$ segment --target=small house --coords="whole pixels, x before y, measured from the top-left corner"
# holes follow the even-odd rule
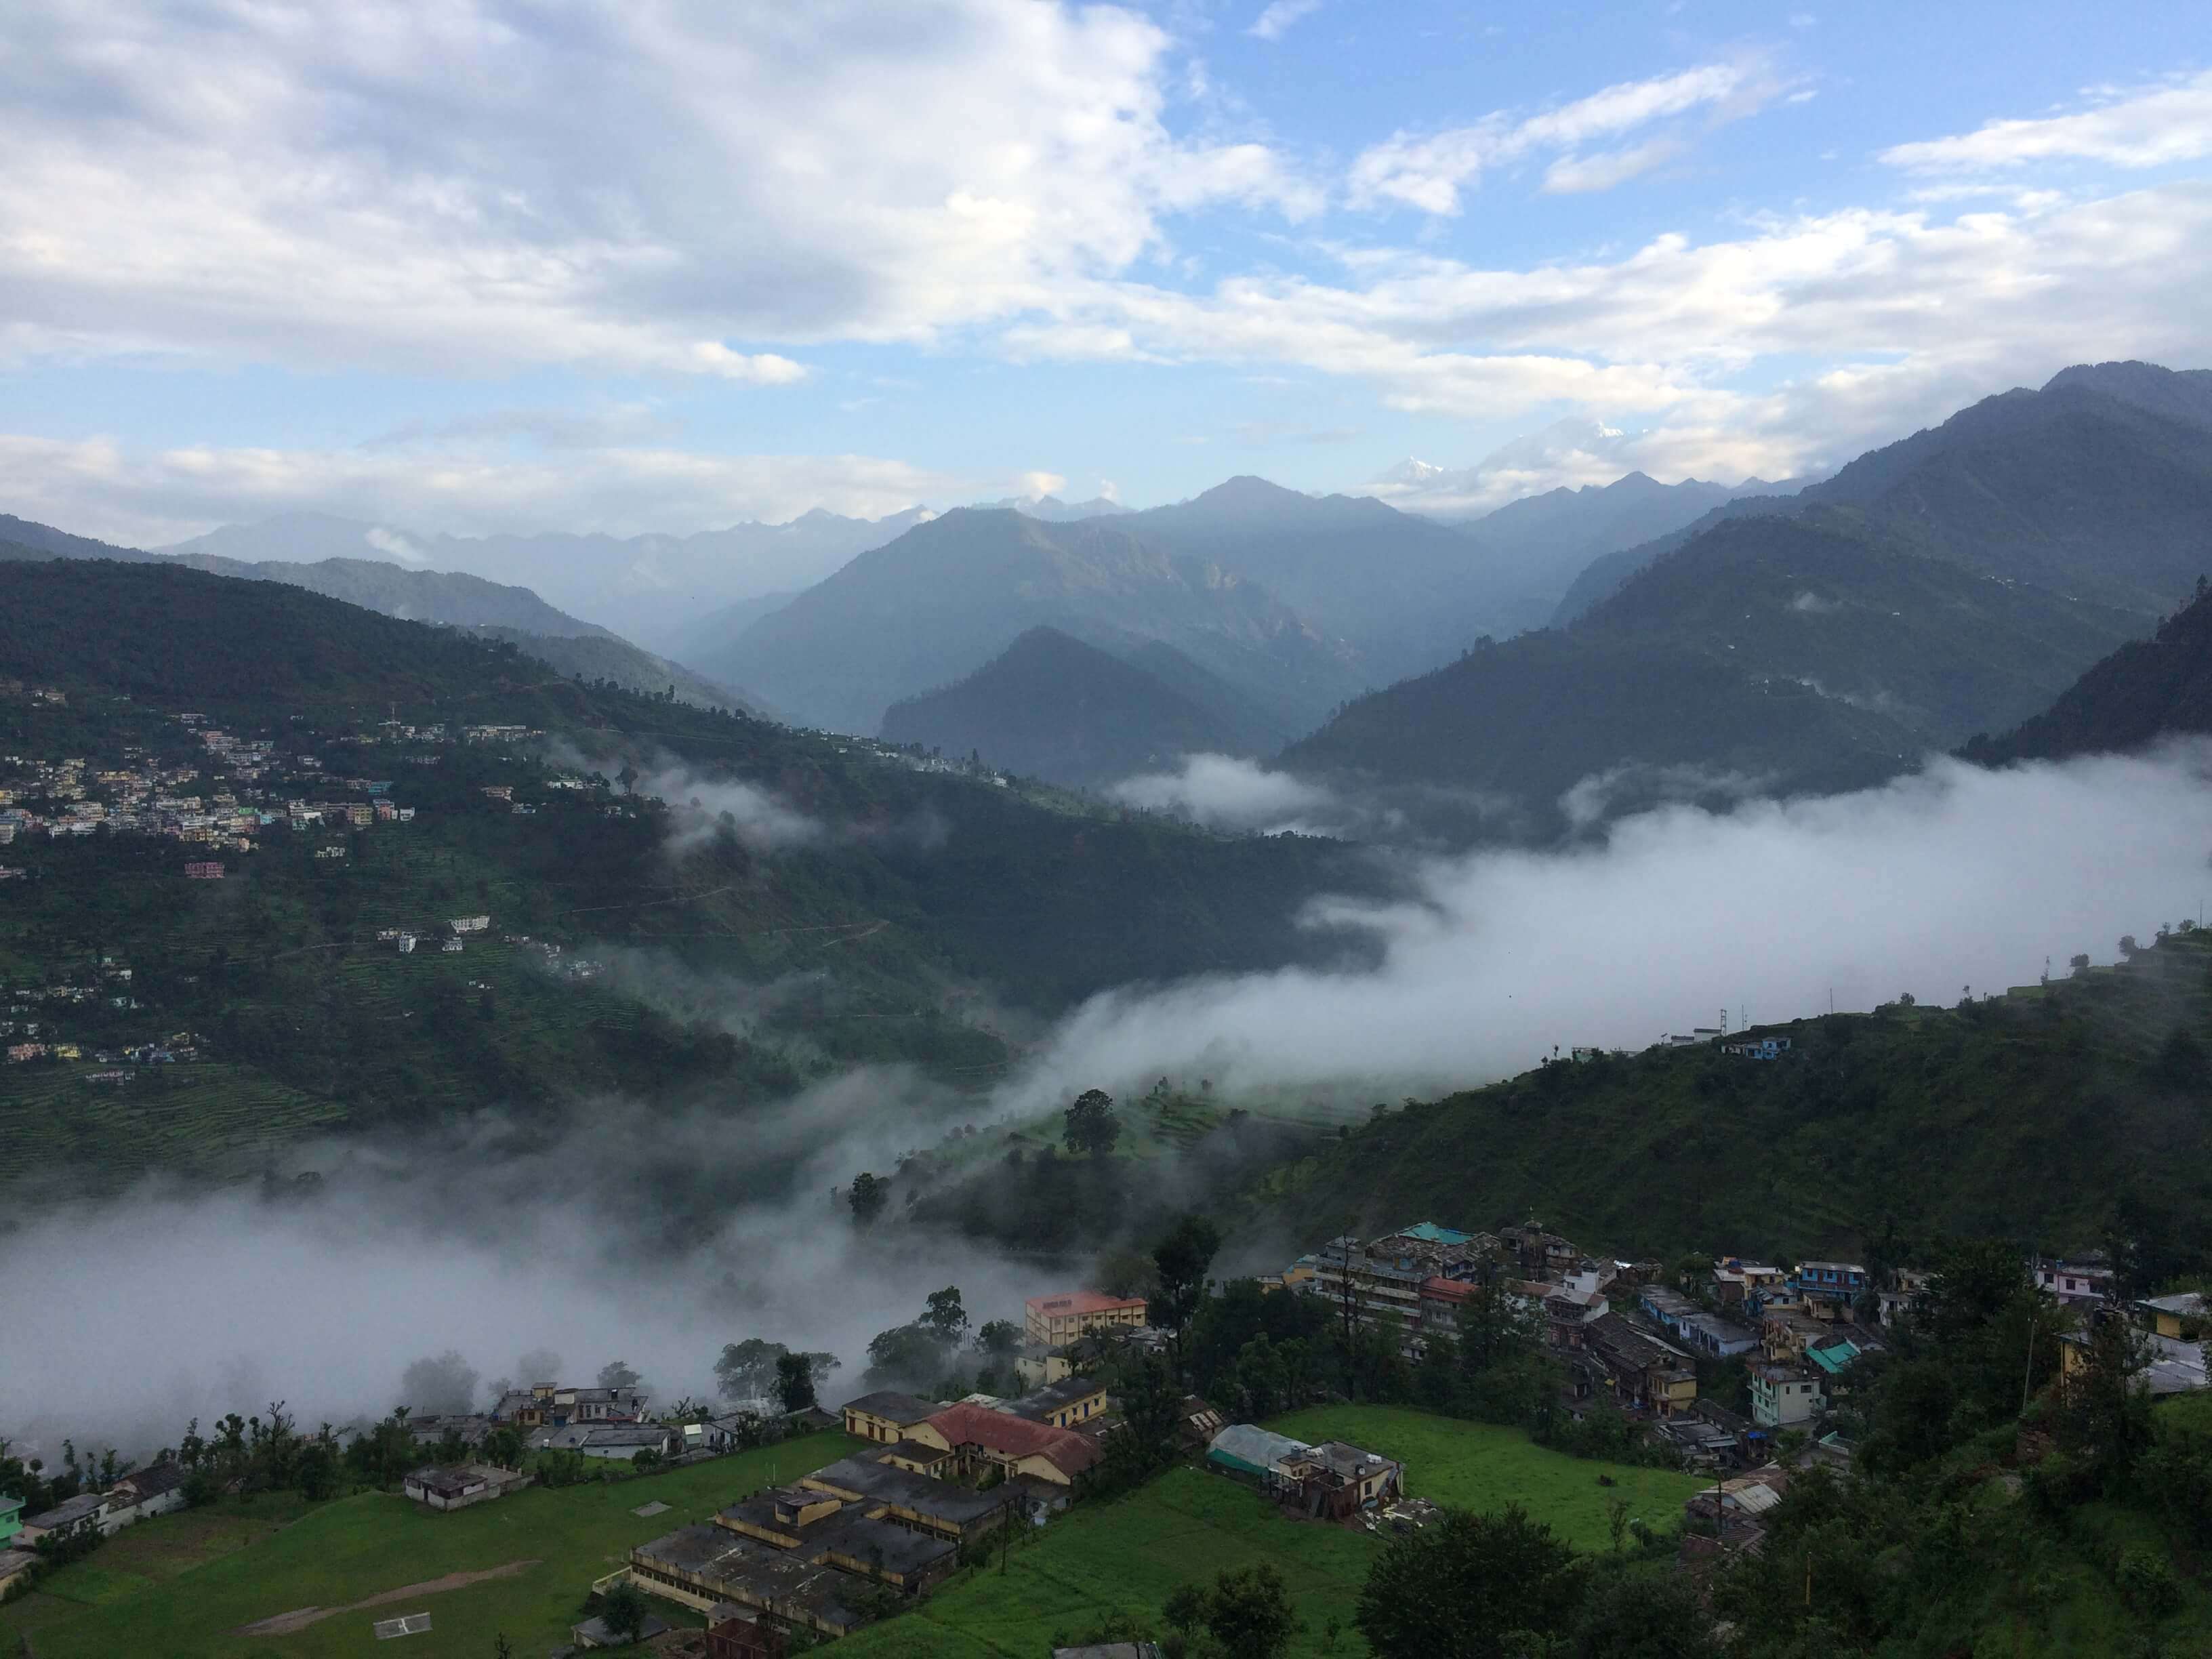
[[[105,1529],[102,1524],[109,1512],[107,1500],[104,1494],[85,1492],[46,1511],[24,1520],[16,1536],[20,1543],[33,1546],[46,1539],[65,1540],[84,1533]]]
[[[128,1474],[111,1486],[106,1495],[109,1513],[100,1524],[103,1533],[111,1533],[137,1522],[185,1507],[187,1472],[174,1460],[157,1462]]]
[[[1294,1499],[1302,1512],[1315,1518],[1344,1520],[1364,1508],[1389,1502],[1402,1494],[1402,1466],[1391,1460],[1343,1442],[1329,1441],[1292,1454],[1276,1467],[1276,1483],[1281,1493]]]

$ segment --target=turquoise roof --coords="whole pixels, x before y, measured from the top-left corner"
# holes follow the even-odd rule
[[[1397,1235],[1447,1245],[1457,1245],[1470,1243],[1474,1235],[1443,1227],[1429,1222],[1425,1222],[1399,1230]]]
[[[1808,1357],[1825,1370],[1832,1374],[1839,1373],[1860,1355],[1861,1349],[1847,1340],[1826,1347],[1808,1350]]]

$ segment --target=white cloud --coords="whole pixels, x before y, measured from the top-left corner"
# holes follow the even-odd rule
[[[329,13],[310,29],[281,9],[238,7],[116,9],[30,0],[11,9],[0,91],[9,159],[0,172],[0,267],[14,354],[139,349],[458,374],[544,363],[781,386],[806,374],[804,362],[761,343],[913,340],[1024,311],[1066,281],[1115,273],[1164,245],[1163,216],[1224,200],[1299,217],[1322,199],[1264,145],[1181,140],[1167,126],[1170,35],[1132,10],[1011,0],[931,0],[890,20],[862,0],[695,13],[672,0],[518,9],[486,0],[429,0]]]
[[[1431,863],[1413,900],[1392,906],[1323,905],[1315,919],[1368,933],[1382,949],[1379,968],[1330,972],[1292,969],[1099,997],[1061,1028],[1029,1083],[1036,1099],[1069,1086],[1119,1087],[1165,1074],[1212,1077],[1218,1088],[1330,1090],[1368,1100],[1373,1090],[1462,1088],[1526,1068],[1557,1044],[1643,1048],[1666,1032],[1711,1023],[1722,1006],[1769,1021],[1838,1008],[1864,1010],[1906,989],[1930,1004],[2035,981],[2048,956],[2062,964],[2077,950],[2109,961],[2120,933],[2146,934],[2196,902],[2212,830],[2212,749],[2196,744],[2155,756],[1984,772],[1948,762],[1880,789],[1820,800],[1750,802],[1725,815],[1674,807],[1616,823],[1601,849],[1569,854],[1490,853]],[[1715,895],[1724,895],[1725,926],[1715,926]]]
[[[1460,212],[1462,190],[1478,183],[1482,172],[1549,150],[1571,152],[1552,165],[1547,188],[1559,191],[1606,189],[1650,168],[1687,147],[1678,135],[1668,135],[1634,147],[1586,158],[1574,153],[1583,146],[1704,108],[1727,119],[1754,112],[1780,88],[1761,63],[1748,60],[1704,65],[1664,76],[1614,85],[1544,113],[1518,119],[1498,111],[1474,124],[1420,137],[1401,132],[1364,151],[1353,162],[1348,184],[1353,205],[1375,205],[1386,200],[1445,216]]]
[[[1251,36],[1270,42],[1279,41],[1292,26],[1321,8],[1323,0],[1271,0],[1247,32]]]
[[[1287,830],[1322,833],[1313,827],[1316,815],[1329,812],[1336,802],[1331,791],[1285,773],[1266,770],[1252,761],[1217,754],[1188,756],[1176,772],[1139,775],[1113,785],[1110,796],[1134,807],[1170,812],[1212,828],[1278,833]]]
[[[2080,112],[2045,118],[1992,120],[1972,133],[1897,145],[1881,152],[1881,161],[1916,172],[1973,171],[2015,167],[2041,160],[2085,159],[2135,170],[2196,160],[2212,154],[2212,70],[2166,84],[2142,88]]]
[[[429,556],[403,533],[376,526],[365,532],[363,539],[372,547],[403,564],[414,568],[421,568],[429,564]]]
[[[818,506],[854,517],[878,518],[922,501],[1017,493],[1012,477],[948,474],[874,456],[721,455],[668,449],[603,448],[532,457],[465,445],[314,450],[197,447],[139,450],[106,438],[71,441],[0,433],[0,495],[19,515],[125,544],[161,546],[225,524],[307,509],[419,530],[472,534],[538,529],[683,532],[744,520],[785,520]],[[381,549],[404,562],[399,546]]]
[[[2008,385],[2039,382],[2069,362],[2132,357],[2191,364],[2212,356],[2212,313],[2201,304],[2199,274],[2212,259],[2212,184],[2185,180],[2100,200],[2034,202],[1954,214],[1860,208],[1760,221],[1739,237],[1704,243],[1670,232],[1615,258],[1492,270],[1422,253],[1370,250],[1346,262],[1349,281],[1330,283],[1296,276],[1236,277],[1200,295],[1123,283],[1092,285],[1064,319],[1068,327],[1126,329],[1138,350],[1168,358],[1301,367],[1368,381],[1392,408],[1489,421],[1556,404],[1644,425],[1631,462],[1662,478],[1784,477],[1832,465]],[[1830,365],[1759,392],[1735,389],[1745,369],[1776,358]]]

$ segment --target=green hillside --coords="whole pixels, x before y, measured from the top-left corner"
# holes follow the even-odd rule
[[[1966,757],[1986,764],[2137,749],[2166,736],[2212,733],[2212,598],[2203,592],[2201,582],[2197,598],[2160,627],[2152,639],[2130,641],[2088,670],[2050,707],[2002,736],[1978,738],[1963,750]]]
[[[1275,1172],[1249,1220],[1316,1241],[1346,1227],[1369,1233],[1425,1216],[1466,1227],[1540,1216],[1548,1226],[1616,1254],[1673,1260],[1688,1250],[1806,1253],[1856,1249],[1893,1231],[1905,1241],[1985,1234],[2058,1250],[2100,1246],[2119,1216],[2179,1261],[2212,1253],[2212,933],[2191,930],[2163,938],[2125,964],[1952,1009],[1892,1007],[1871,1016],[1835,1015],[1759,1029],[1792,1040],[1787,1058],[1756,1062],[1701,1046],[1549,1065],[1494,1085],[1389,1111],[1312,1158]]]
[[[14,1018],[82,1052],[0,1068],[0,1163],[8,1171],[88,1159],[104,1180],[149,1166],[235,1174],[308,1129],[435,1124],[484,1105],[555,1106],[599,1092],[666,1106],[708,1098],[738,1110],[860,1061],[912,1061],[947,1082],[979,1086],[1001,1075],[1013,1052],[993,1021],[1027,1025],[1127,981],[1329,957],[1340,945],[1295,925],[1301,902],[1320,890],[1374,890],[1381,877],[1326,842],[1215,837],[988,776],[920,769],[896,753],[562,678],[508,645],[389,618],[278,584],[236,582],[172,568],[85,562],[9,565],[0,582],[0,672],[28,687],[0,696],[0,755],[202,770],[172,790],[261,789],[276,817],[215,883],[184,876],[205,849],[151,834],[19,835],[0,860],[26,874],[0,890],[0,979],[27,1000]],[[365,800],[364,779],[384,781],[413,821],[289,828],[286,802]],[[180,711],[273,746],[263,779],[228,787]],[[196,1057],[95,1082],[96,1054],[181,1034]],[[475,913],[493,920],[456,955],[435,948],[448,917]],[[787,827],[778,842],[720,813],[722,799]],[[28,772],[10,785],[33,813],[64,811]],[[425,942],[406,957],[388,935],[404,929]]]
[[[1328,726],[1285,752],[1286,766],[1393,782],[1435,781],[1497,793],[1518,803],[1523,824],[1540,835],[1562,826],[1558,799],[1580,779],[1615,774],[1614,809],[1668,795],[1723,799],[1749,786],[1776,793],[1851,788],[1905,769],[1921,754],[2025,719],[2139,625],[2139,618],[1919,556],[1844,512],[1826,511],[1803,518],[1724,521],[1642,573],[1573,626],[1479,647],[1451,666],[1353,702]]]

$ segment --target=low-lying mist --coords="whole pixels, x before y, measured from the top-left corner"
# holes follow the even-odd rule
[[[1067,1285],[1082,1263],[1024,1261],[887,1219],[857,1234],[831,1189],[962,1127],[1048,1113],[1091,1085],[1130,1098],[1158,1077],[1211,1079],[1217,1100],[1253,1095],[1358,1101],[1471,1085],[1513,1073],[1569,1044],[1636,1048],[1690,1027],[1867,1008],[1904,992],[1941,1004],[2029,981],[2078,951],[2109,960],[2119,936],[2194,915],[2212,885],[2212,747],[2191,743],[2148,755],[1986,772],[1944,760],[1884,787],[1833,799],[1647,812],[1569,852],[1487,852],[1422,862],[1414,900],[1389,906],[1323,903],[1314,919],[1370,929],[1383,947],[1371,971],[1285,970],[1108,994],[1067,1017],[1018,1074],[987,1095],[955,1092],[896,1069],[854,1072],[778,1105],[656,1113],[623,1101],[576,1101],[556,1123],[489,1115],[434,1134],[302,1148],[289,1165],[324,1174],[313,1196],[266,1200],[257,1188],[209,1194],[151,1184],[119,1200],[39,1211],[15,1199],[16,1230],[0,1237],[0,1432],[52,1447],[66,1433],[142,1450],[174,1440],[185,1419],[284,1400],[309,1423],[389,1411],[408,1362],[452,1348],[487,1378],[513,1374],[525,1350],[558,1352],[574,1380],[618,1358],[641,1370],[660,1400],[708,1394],[720,1346],[751,1335],[843,1357],[825,1398],[857,1392],[868,1337],[915,1316],[928,1291],[957,1283],[975,1320],[1018,1316],[1021,1297]]]

